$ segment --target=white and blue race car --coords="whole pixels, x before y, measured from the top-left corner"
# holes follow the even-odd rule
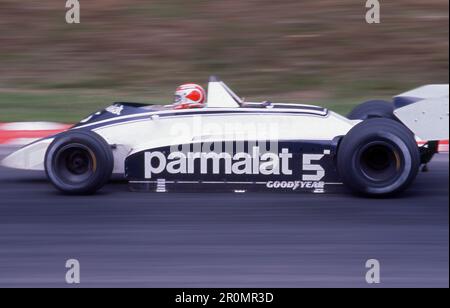
[[[84,194],[93,193],[102,188],[114,174],[122,174],[129,181],[131,189],[161,192],[190,190],[227,191],[243,192],[253,190],[286,191],[299,191],[322,193],[346,188],[361,195],[384,196],[398,193],[409,187],[414,180],[421,165],[429,162],[437,150],[437,140],[449,139],[449,114],[448,85],[429,85],[405,93],[394,98],[393,102],[371,101],[356,107],[347,118],[324,108],[307,105],[245,102],[217,78],[212,77],[209,82],[206,108],[175,110],[163,106],[128,103],[117,103],[88,117],[67,131],[35,142],[10,155],[1,162],[3,166],[20,169],[45,171],[49,179],[57,189],[68,194]],[[417,140],[427,140],[424,146],[419,147]]]

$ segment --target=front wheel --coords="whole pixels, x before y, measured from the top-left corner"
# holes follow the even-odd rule
[[[420,156],[418,147],[412,134],[406,127],[393,120],[380,118],[366,120],[356,125],[343,139],[339,145],[337,163],[339,173],[345,185],[355,192],[371,196],[386,196],[398,193],[409,187],[417,175],[420,165]]]
[[[95,192],[105,185],[110,178],[113,170],[114,161],[111,149],[107,142],[97,134],[92,132],[76,131],[69,131],[57,137],[50,145],[46,153],[45,160],[45,168],[47,176],[53,185],[61,191],[67,194],[90,194]]]

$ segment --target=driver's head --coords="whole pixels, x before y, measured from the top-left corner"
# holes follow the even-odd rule
[[[204,89],[200,85],[194,84],[183,84],[176,89],[175,95],[174,108],[178,109],[201,108],[205,106],[206,98],[206,93]]]

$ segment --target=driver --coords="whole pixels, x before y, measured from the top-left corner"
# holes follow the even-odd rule
[[[206,99],[206,91],[200,85],[194,84],[183,84],[176,89],[173,107],[175,109],[184,109],[201,108],[205,107]]]

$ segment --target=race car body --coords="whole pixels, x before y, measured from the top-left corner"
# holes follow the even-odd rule
[[[432,140],[448,139],[448,86],[439,86],[439,94],[446,87],[447,95],[435,95],[432,100],[441,110],[432,112],[421,101],[430,99],[428,93],[424,99],[422,90],[413,93],[416,99],[394,110],[392,103],[392,118],[366,113],[367,117],[347,118],[321,107],[293,104],[275,104],[270,102],[246,103],[217,78],[210,78],[207,107],[199,109],[174,110],[169,107],[131,103],[117,103],[88,117],[67,131],[33,143],[8,156],[2,163],[6,167],[31,170],[45,170],[52,183],[63,192],[74,194],[95,192],[107,182],[112,173],[124,175],[133,190],[165,191],[198,190],[217,190],[246,191],[251,190],[328,192],[344,186],[365,195],[389,195],[406,189],[414,179],[421,163],[426,163],[435,152]],[[421,108],[421,120],[415,121],[404,115],[402,108]],[[428,117],[423,113],[430,112],[430,119],[443,121],[433,129],[423,129]],[[420,150],[416,142],[418,138],[430,141]]]

